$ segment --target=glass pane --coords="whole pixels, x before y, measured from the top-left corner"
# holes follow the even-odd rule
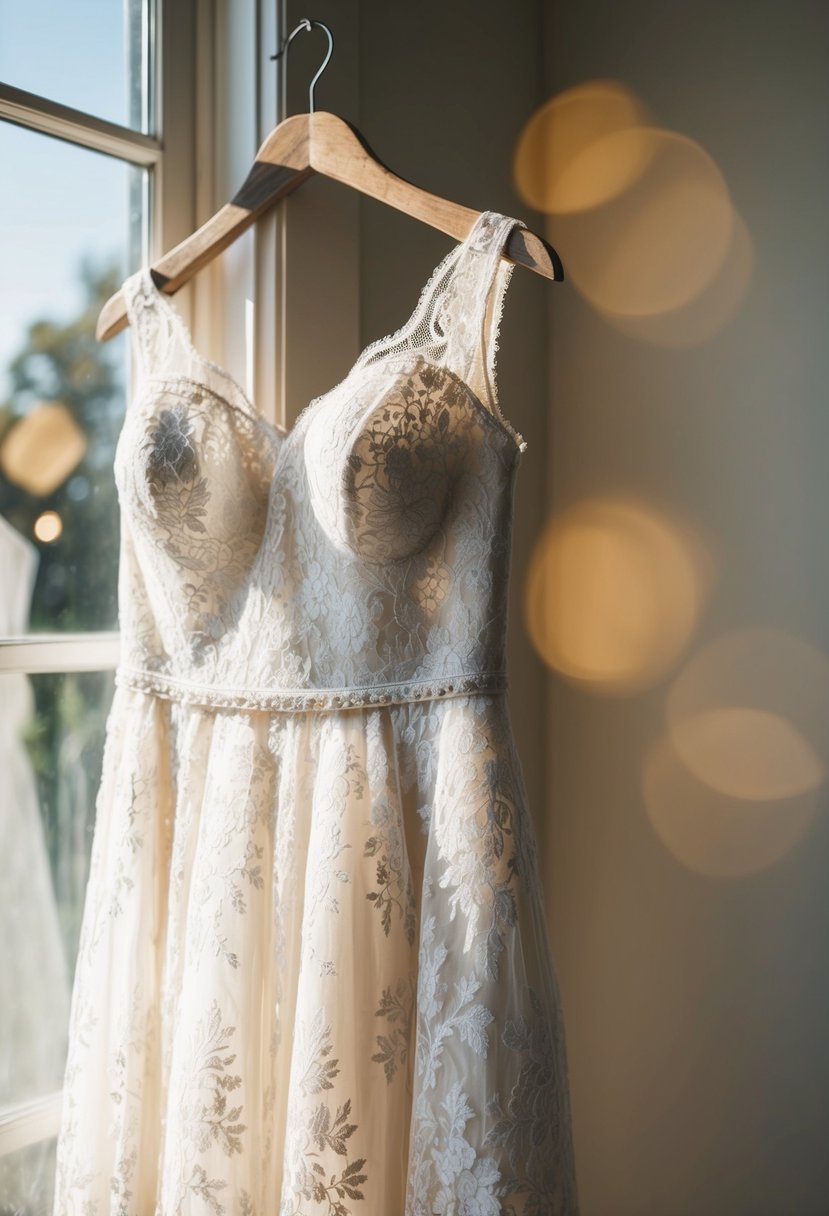
[[[0,637],[24,632],[111,629],[117,624],[118,519],[112,463],[125,403],[127,331],[103,345],[94,338],[99,307],[141,261],[146,173],[122,162],[0,122],[0,164],[12,165],[15,188],[0,193],[0,472]]]
[[[56,1151],[56,1139],[31,1145],[0,1159],[0,1216],[51,1216],[52,1208]]]
[[[147,77],[149,24],[148,17],[149,0],[39,0],[0,0],[0,81],[85,112],[137,130],[149,131]]]
[[[3,773],[0,820],[0,1107],[52,1092],[62,1085],[70,997],[88,872],[97,789],[100,779],[106,718],[113,691],[113,673],[76,673],[57,675],[0,675],[0,767]]]

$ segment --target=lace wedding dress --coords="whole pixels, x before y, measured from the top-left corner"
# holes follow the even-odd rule
[[[368,347],[342,382],[307,406],[287,434],[266,422],[228,374],[196,353],[178,312],[144,269],[124,284],[140,375],[115,457],[122,518],[120,597],[122,651],[109,723],[72,1013],[54,1208],[56,1216],[571,1216],[577,1214],[563,1018],[543,907],[536,842],[506,702],[505,643],[514,475],[525,443],[499,412],[493,375],[503,297],[513,266],[499,257],[515,219],[486,211],[437,267],[405,327]]]

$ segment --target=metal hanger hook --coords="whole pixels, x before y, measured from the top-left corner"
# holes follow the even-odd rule
[[[324,23],[315,19],[303,18],[292,32],[284,39],[279,51],[270,57],[272,61],[280,58],[286,51],[294,37],[302,30],[311,31],[312,27],[316,26],[324,30],[328,39],[328,50],[322,64],[309,84],[309,112],[314,113],[314,95],[316,83],[322,75],[330,60],[333,50],[333,36],[329,27]]]

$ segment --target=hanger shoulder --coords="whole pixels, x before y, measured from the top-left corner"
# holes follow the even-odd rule
[[[546,277],[559,282],[564,280],[563,265],[557,252],[552,245],[533,231],[516,227],[512,230],[507,241],[504,253],[511,261],[524,266]]]
[[[275,202],[294,190],[314,172],[309,163],[309,147],[308,114],[287,118],[274,129],[261,146],[251,170],[236,195],[197,230],[151,265],[152,273],[159,288],[172,295],[229,245]],[[126,302],[120,289],[102,307],[96,326],[96,338],[105,342],[127,326]]]
[[[182,286],[218,253],[229,245],[250,223],[248,212],[229,203],[196,231],[152,265],[151,269],[157,287],[171,295]],[[99,341],[108,341],[128,325],[125,295],[120,289],[108,299],[100,311],[96,326],[96,336]]]

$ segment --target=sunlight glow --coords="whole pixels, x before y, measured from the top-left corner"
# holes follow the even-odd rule
[[[819,651],[782,631],[753,627],[720,636],[695,655],[676,678],[668,697],[669,735],[678,758],[698,780],[726,794],[750,800],[778,801],[818,787],[825,780],[825,724],[829,717],[829,662]]]
[[[693,656],[673,682],[667,701],[668,728],[646,757],[641,774],[649,820],[665,846],[688,868],[709,875],[734,876],[763,870],[793,849],[811,827],[826,774],[827,742],[825,724],[829,717],[829,660],[819,650],[780,630],[755,626],[721,635]]]
[[[63,483],[84,457],[87,449],[87,438],[65,405],[59,402],[45,402],[36,406],[11,428],[0,449],[0,468],[7,479],[34,496],[43,497],[51,493]]]
[[[647,168],[631,187],[601,209],[560,221],[560,250],[572,279],[583,295],[601,311],[628,317],[648,317],[685,306],[710,285],[722,267],[731,243],[734,223],[733,208],[724,179],[711,157],[696,142],[678,134],[653,128],[617,132],[602,139],[591,151],[595,163],[626,157],[628,148],[639,149],[644,141],[649,151]]]
[[[583,501],[550,522],[539,540],[530,565],[525,594],[525,618],[532,642],[545,663],[562,675],[606,693],[628,693],[653,684],[664,674],[686,645],[694,629],[711,581],[712,561],[698,538],[688,529],[646,505],[630,500],[609,498]]]
[[[60,516],[54,511],[45,511],[37,518],[33,526],[33,531],[36,538],[43,543],[51,543],[59,538],[63,530],[63,524]]]
[[[770,801],[796,796],[820,785],[825,777],[825,769],[815,750],[787,719],[769,711],[733,706],[715,707],[681,721],[674,726],[672,740],[677,755],[697,779],[729,796],[756,801]]]
[[[534,113],[521,134],[514,158],[513,177],[517,192],[529,206],[544,212],[559,214],[584,211],[601,205],[625,191],[644,172],[650,152],[647,142],[636,140],[636,131],[649,120],[643,103],[622,83],[610,80],[588,82],[556,95]],[[614,154],[599,159],[592,153],[597,141],[620,131],[633,132],[627,143],[616,145]]]
[[[688,135],[655,126],[643,102],[620,81],[588,81],[552,97],[534,113],[519,136],[512,168],[516,190],[527,204],[551,216],[547,234],[562,258],[566,277],[604,319],[632,337],[666,347],[687,347],[707,341],[732,321],[745,297],[754,264],[753,243],[745,222],[735,209],[724,176],[710,154]]]
[[[687,869],[706,876],[732,878],[752,874],[766,869],[790,852],[803,838],[814,821],[818,796],[815,790],[779,801],[759,801],[732,797],[698,781],[678,758],[667,736],[662,736],[646,755],[642,772],[642,788],[649,821],[665,848]]]

